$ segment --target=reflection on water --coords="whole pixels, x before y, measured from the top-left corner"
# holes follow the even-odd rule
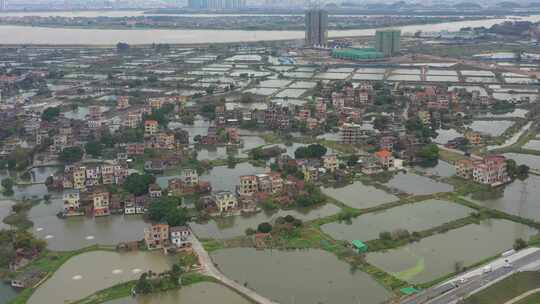
[[[34,183],[44,183],[49,176],[51,176],[57,172],[57,171],[62,169],[61,167],[51,166],[48,166],[44,167],[37,167],[30,170],[30,174],[31,180]]]
[[[175,290],[148,295],[139,296],[135,298],[125,298],[105,303],[108,304],[204,304],[208,303],[233,304],[250,304],[251,302],[247,300],[232,290],[216,283],[202,282]]]
[[[533,169],[540,170],[540,156],[527,154],[513,153],[505,153],[504,156],[511,159],[515,160],[518,165],[520,165],[524,164]]]
[[[386,203],[397,201],[398,197],[387,193],[372,186],[367,186],[358,181],[341,188],[322,188],[322,192],[326,195],[335,199],[353,208],[362,209],[373,207]]]
[[[488,193],[481,196],[476,195],[471,198],[474,202],[486,207],[499,210],[511,214],[539,221],[540,219],[540,204],[538,204],[538,197],[540,197],[540,176],[532,175],[532,174],[524,181],[516,180],[512,183],[505,186],[493,189]]]
[[[17,291],[8,284],[6,283],[0,283],[0,303],[8,303],[9,301],[14,299],[17,295]]]
[[[271,222],[281,216],[291,215],[304,221],[316,219],[338,213],[341,210],[336,206],[332,204],[328,204],[312,208],[302,208],[294,210],[281,210],[274,212],[261,212],[254,214],[212,219],[206,223],[202,224],[194,223],[190,224],[195,234],[201,238],[212,238],[225,239],[234,237],[244,235],[247,228],[251,228],[256,229],[259,224],[263,222]]]
[[[453,186],[444,183],[438,182],[426,177],[411,173],[407,174],[400,172],[393,177],[386,185],[389,187],[398,189],[398,190],[416,195],[427,195],[442,192],[449,192],[453,191]]]
[[[347,263],[339,260],[332,254],[322,250],[284,251],[269,250],[261,251],[250,248],[237,248],[220,250],[212,254],[214,261],[225,274],[240,283],[244,284],[265,296],[283,304],[304,304],[323,303],[348,304],[352,303],[377,304],[388,299],[391,294],[368,275],[360,271],[351,272],[350,267]]]
[[[405,229],[412,233],[429,229],[451,221],[466,217],[474,210],[455,203],[438,200],[429,200],[413,204],[396,207],[382,212],[365,214],[353,219],[351,223],[344,223],[334,222],[322,226],[322,229],[331,236],[336,239],[351,241],[357,239],[366,241],[379,238],[379,233],[384,232],[392,232],[399,229]]]
[[[512,121],[505,121],[500,120],[496,121],[474,121],[469,127],[473,130],[482,133],[490,135],[495,137],[501,135],[510,127],[515,123]]]
[[[3,219],[9,215],[10,215],[11,211],[12,211],[12,207],[15,203],[14,201],[10,200],[0,200],[0,229],[6,229],[10,227],[9,225],[3,223]]]
[[[459,137],[464,136],[458,132],[454,129],[438,129],[436,131],[438,135],[433,141],[439,144],[447,144],[449,141]]]
[[[404,280],[414,283],[428,282],[449,273],[454,272],[456,263],[460,263],[465,266],[474,264],[486,258],[500,253],[512,248],[515,239],[520,238],[527,240],[538,231],[524,225],[504,220],[487,220],[478,225],[473,224],[447,232],[443,234],[438,234],[400,248],[382,252],[368,253],[367,258],[368,262]]]
[[[114,215],[98,218],[82,216],[63,219],[57,217],[56,215],[63,207],[63,203],[61,199],[54,199],[48,204],[43,202],[31,209],[29,213],[29,219],[34,222],[33,233],[40,238],[47,239],[48,247],[53,250],[72,250],[86,247],[93,244],[114,245],[124,241],[135,241],[143,239],[143,229],[149,225],[144,222],[140,215]]]
[[[227,166],[218,166],[213,168],[208,172],[201,175],[200,179],[211,183],[212,189],[216,191],[223,190],[235,191],[237,185],[239,185],[239,180],[240,176],[245,175],[260,174],[265,172],[265,168],[255,167],[248,163],[244,162],[236,165],[234,169]],[[157,178],[157,183],[162,187],[167,187],[169,179],[178,178],[182,175],[180,169],[177,175],[162,176]]]
[[[434,175],[440,177],[449,177],[454,176],[456,172],[455,167],[447,162],[440,160],[439,159],[437,163],[435,166],[431,167],[415,166],[414,168],[429,175]]]

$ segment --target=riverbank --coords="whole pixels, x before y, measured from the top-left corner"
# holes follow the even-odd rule
[[[253,42],[295,40],[304,39],[304,31],[249,31],[227,30],[103,30],[27,27],[21,26],[0,26],[0,34],[6,38],[1,42],[5,45],[80,45],[115,45],[120,41],[133,45],[149,45],[153,43],[165,43],[173,45],[199,45],[221,43]],[[488,27],[509,19],[502,18],[469,21],[446,22],[435,24],[402,26],[396,27],[402,30],[405,34],[420,31],[437,31],[441,30],[456,31],[464,27]],[[335,38],[373,36],[376,29],[329,31],[329,38]],[[524,17],[517,17],[517,20],[535,22],[540,20],[540,14]]]
[[[285,21],[273,24],[269,24],[266,22],[247,24],[232,25],[226,22],[219,24],[219,20],[208,24],[204,23],[195,24],[182,19],[192,19],[196,20],[198,17],[183,14],[177,15],[162,15],[163,18],[176,18],[174,25],[144,24],[148,16],[126,17],[137,21],[141,21],[140,25],[126,25],[125,17],[121,17],[117,24],[113,22],[120,18],[111,17],[100,18],[100,23],[107,23],[108,19],[112,19],[109,24],[81,24],[78,22],[75,24],[66,24],[50,23],[47,21],[40,23],[40,20],[29,20],[17,21],[12,18],[5,20],[1,20],[2,16],[0,13],[0,26],[20,26],[50,28],[78,29],[93,30],[225,30],[258,31],[300,31],[304,30],[304,25],[290,22],[290,24]],[[501,16],[457,16],[455,17],[424,17],[433,20],[417,21],[413,20],[400,22],[393,21],[387,25],[378,23],[377,25],[349,24],[339,25],[332,23],[327,30],[335,31],[350,30],[366,30],[384,27],[407,26],[417,26],[437,24],[451,22],[477,21],[503,17]],[[244,15],[235,16],[234,18],[248,17],[253,19],[271,17],[264,15]],[[303,15],[278,15],[282,17],[294,17],[303,18]],[[217,15],[213,18],[234,17],[226,15]],[[90,17],[80,17],[90,19]],[[349,19],[354,17],[348,16]],[[176,24],[182,22],[182,24]]]

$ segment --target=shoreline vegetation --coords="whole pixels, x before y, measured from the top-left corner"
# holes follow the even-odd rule
[[[233,31],[273,31],[277,32],[284,31],[304,31],[304,26],[282,27],[268,27],[265,23],[264,27],[259,25],[236,27],[227,27],[226,25],[212,26],[191,26],[187,25],[177,26],[154,26],[142,25],[138,26],[118,25],[103,26],[95,25],[76,25],[68,24],[30,23],[32,24],[10,21],[3,21],[0,14],[0,26],[18,26],[29,27],[71,29],[100,30],[210,30]],[[456,17],[447,19],[445,18],[439,18],[439,20],[420,22],[401,22],[384,25],[362,25],[342,27],[330,27],[329,30],[337,31],[344,30],[362,30],[377,29],[383,27],[389,27],[414,26],[447,23],[469,21],[474,21],[494,19],[498,19],[497,16],[477,16],[461,18]],[[183,17],[181,14],[177,17]]]
[[[138,280],[131,280],[133,281],[124,282],[96,292],[89,296],[75,301],[69,302],[69,304],[99,304],[131,296],[133,296],[133,291],[137,284]],[[177,286],[166,286],[149,294],[153,294],[182,288],[184,287],[203,282],[209,282],[219,284],[226,287],[214,278],[194,272],[182,275],[182,283]]]

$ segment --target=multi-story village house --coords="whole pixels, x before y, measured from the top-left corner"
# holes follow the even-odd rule
[[[244,196],[249,196],[253,195],[258,192],[258,183],[257,176],[253,175],[243,175],[245,176],[240,176],[240,182],[238,190],[239,195]]]
[[[229,212],[234,210],[238,208],[238,202],[237,198],[232,192],[228,191],[219,191],[212,193],[212,198],[216,206],[219,213]]]
[[[123,110],[129,108],[129,96],[119,96],[117,99],[117,104],[116,109],[119,110]]]
[[[94,216],[98,217],[99,216],[106,216],[110,214],[109,206],[110,200],[110,193],[102,190],[96,189],[92,194],[91,192],[91,196],[93,207],[93,212]]]
[[[81,213],[79,212],[80,206],[80,195],[79,190],[78,190],[72,189],[74,190],[65,190],[63,193],[63,215],[66,216],[78,215]]]
[[[169,225],[164,223],[157,223],[159,224],[154,224],[149,228],[145,228],[144,233],[144,238],[146,246],[150,250],[162,249],[166,248],[169,244]]]
[[[184,169],[182,175],[183,173],[183,180],[185,185],[190,187],[194,187],[199,185],[199,177],[198,172],[194,169]]]
[[[186,226],[178,226],[174,227],[170,227],[170,235],[171,243],[177,248],[191,247],[191,230]]]
[[[335,172],[338,168],[339,163],[338,162],[337,155],[333,154],[330,155],[322,156],[323,166],[327,171],[331,172]]]
[[[155,120],[146,120],[144,124],[145,130],[145,136],[151,136],[155,135],[158,131],[158,122]]]
[[[480,160],[473,160],[467,159],[461,160],[456,163],[456,175],[466,179],[471,179],[476,182],[494,187],[507,183],[511,180],[507,171],[506,158],[501,155],[490,155]]]

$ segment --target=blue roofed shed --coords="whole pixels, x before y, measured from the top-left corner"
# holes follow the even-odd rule
[[[354,240],[350,243],[352,243],[353,247],[359,251],[359,252],[363,253],[368,251],[368,247],[365,243],[360,240]]]

